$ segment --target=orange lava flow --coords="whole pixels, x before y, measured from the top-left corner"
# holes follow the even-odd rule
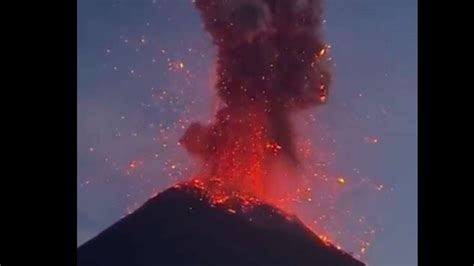
[[[308,224],[298,218],[290,209],[284,208],[283,209],[273,203],[248,194],[242,193],[238,190],[230,191],[224,186],[221,187],[217,186],[209,187],[207,180],[199,177],[197,177],[191,180],[183,182],[175,185],[174,188],[179,189],[184,189],[193,194],[202,201],[207,202],[212,207],[225,209],[229,214],[240,214],[249,212],[255,208],[264,204],[276,207],[277,212],[287,220],[290,221],[298,220],[300,223],[304,224],[306,228],[313,232],[313,234],[328,246],[332,246],[340,250],[340,246],[335,244],[334,243],[328,232],[324,232],[314,227],[314,225]]]

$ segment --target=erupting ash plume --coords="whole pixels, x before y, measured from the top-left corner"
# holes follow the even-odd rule
[[[322,0],[195,0],[195,5],[199,10],[206,29],[211,35],[217,48],[217,80],[215,87],[222,104],[212,125],[192,124],[180,140],[189,152],[199,157],[203,162],[203,171],[201,175],[208,189],[217,193],[235,192],[265,197],[271,166],[277,161],[284,161],[295,168],[299,163],[295,145],[291,119],[292,113],[326,102],[331,78],[328,48],[321,35],[322,17]]]

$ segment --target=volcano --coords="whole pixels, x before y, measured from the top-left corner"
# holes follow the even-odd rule
[[[284,265],[311,266],[363,266],[365,265],[337,248],[320,239],[295,216],[289,215],[277,208],[262,202],[243,202],[239,199],[219,205],[210,204],[210,200],[203,189],[189,184],[174,186],[150,199],[141,207],[78,248],[77,266],[155,266],[159,265],[174,266],[235,266],[239,265],[252,266]]]

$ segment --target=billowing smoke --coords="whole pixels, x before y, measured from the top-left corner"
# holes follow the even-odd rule
[[[265,193],[265,182],[272,182],[266,179],[270,165],[281,158],[296,167],[299,162],[294,141],[294,134],[290,116],[297,111],[325,102],[331,79],[328,49],[321,35],[322,17],[322,0],[195,0],[195,5],[199,9],[206,30],[210,33],[217,48],[217,81],[215,86],[222,104],[213,125],[192,124],[181,140],[188,151],[202,159],[204,168],[202,175],[227,189],[248,192],[261,195]]]

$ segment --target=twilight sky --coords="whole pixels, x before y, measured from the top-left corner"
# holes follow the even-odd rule
[[[77,229],[78,245],[89,239],[140,205],[153,194],[162,190],[176,181],[186,179],[194,173],[195,166],[184,150],[175,144],[185,128],[192,121],[205,121],[211,117],[216,107],[212,88],[214,48],[207,33],[202,28],[200,19],[190,0],[78,0],[78,169],[77,188],[78,196]],[[316,147],[314,165],[324,163],[328,182],[343,177],[347,186],[336,186],[337,201],[330,204],[324,198],[321,205],[336,206],[335,210],[323,212],[334,218],[328,231],[343,231],[332,238],[348,252],[361,253],[361,246],[365,247],[362,257],[369,265],[400,266],[417,265],[417,10],[417,2],[413,0],[326,0],[326,17],[325,36],[332,48],[331,52],[335,62],[334,82],[327,105],[313,109],[300,119],[314,118],[315,122],[297,127],[298,134],[310,139]],[[305,221],[317,220],[325,208],[312,203],[301,207],[298,212]],[[314,186],[315,193],[335,188],[331,185]],[[352,214],[350,220],[345,216],[348,211]]]

